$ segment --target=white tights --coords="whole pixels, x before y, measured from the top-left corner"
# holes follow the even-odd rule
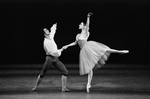
[[[88,80],[87,85],[90,89],[91,86],[91,82],[93,77],[93,70],[89,70],[91,71],[88,73]]]

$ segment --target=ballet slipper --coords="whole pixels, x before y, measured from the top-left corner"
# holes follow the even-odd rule
[[[31,92],[32,91],[36,91],[36,87],[32,88]]]
[[[64,88],[63,87],[62,92],[70,92],[70,90],[66,88]]]
[[[88,94],[90,91],[91,85],[87,85],[86,89]]]
[[[123,50],[122,53],[129,53],[129,51],[127,50]]]

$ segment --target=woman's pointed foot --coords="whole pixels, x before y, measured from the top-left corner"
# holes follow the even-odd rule
[[[91,85],[87,85],[86,89],[88,94],[90,91]]]
[[[123,53],[129,53],[129,51],[127,50],[123,50]]]

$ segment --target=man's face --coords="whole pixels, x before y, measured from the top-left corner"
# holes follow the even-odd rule
[[[48,35],[50,34],[50,33],[48,29],[44,28],[43,30],[47,36]]]

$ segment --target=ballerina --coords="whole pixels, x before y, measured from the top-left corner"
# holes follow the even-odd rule
[[[89,92],[91,87],[91,83],[93,76],[93,70],[95,67],[98,68],[102,67],[105,63],[105,62],[108,58],[111,52],[112,53],[127,53],[130,51],[126,50],[120,50],[112,49],[105,45],[101,43],[94,41],[88,41],[89,35],[90,35],[89,31],[90,17],[92,14],[93,13],[88,13],[87,18],[86,24],[85,25],[82,21],[80,25],[79,24],[79,29],[81,29],[81,33],[77,34],[76,39],[76,41],[72,43],[71,43],[64,47],[65,49],[71,46],[73,46],[77,44],[79,45],[81,49],[80,51],[79,60],[80,60],[79,67],[80,75],[83,75],[88,74],[88,79],[86,89],[88,94]]]

